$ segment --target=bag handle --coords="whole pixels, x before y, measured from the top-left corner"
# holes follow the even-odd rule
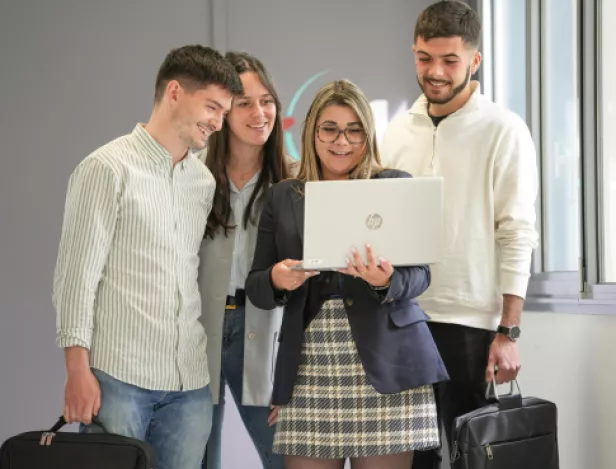
[[[497,386],[494,377],[491,382],[488,383],[485,396],[488,401],[494,398],[499,402],[499,406],[501,410],[517,408],[522,407],[522,398],[520,386],[516,379],[510,381],[510,390],[509,394],[498,394]],[[517,387],[517,394],[514,394],[514,386]],[[493,395],[489,392],[493,389]]]
[[[58,420],[54,425],[48,432],[55,433],[67,424],[67,422],[64,417],[65,416],[61,416]],[[92,423],[102,429],[104,433],[110,433],[104,425],[97,416],[93,416]]]

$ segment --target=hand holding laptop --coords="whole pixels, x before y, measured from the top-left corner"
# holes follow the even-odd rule
[[[384,288],[388,286],[393,272],[393,267],[388,261],[379,256],[379,265],[377,265],[375,257],[371,247],[368,243],[366,246],[367,260],[367,264],[364,264],[357,250],[353,247],[352,252],[353,260],[346,258],[347,268],[341,269],[337,271],[355,277],[360,277],[372,286],[378,288]]]
[[[280,290],[292,291],[298,288],[308,279],[320,273],[320,272],[313,270],[294,270],[293,267],[298,266],[302,261],[286,259],[274,265],[271,274],[273,286],[277,289]]]

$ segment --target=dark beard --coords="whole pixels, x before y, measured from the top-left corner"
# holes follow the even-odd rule
[[[469,83],[471,75],[470,70],[470,64],[467,69],[465,77],[462,83],[454,88],[453,87],[452,93],[448,96],[442,98],[436,99],[430,99],[425,92],[424,87],[422,83],[417,76],[418,83],[423,92],[427,99],[430,104],[435,104],[440,105],[447,104],[463,91]]]

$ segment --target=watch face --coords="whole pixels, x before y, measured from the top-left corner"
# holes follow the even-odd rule
[[[516,326],[512,326],[514,327],[511,327],[509,335],[511,338],[516,339],[520,337],[520,328]]]

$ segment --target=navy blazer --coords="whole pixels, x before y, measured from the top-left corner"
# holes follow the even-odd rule
[[[423,385],[444,381],[450,379],[426,323],[429,318],[414,300],[429,287],[430,273],[428,266],[395,267],[389,288],[385,294],[376,292],[362,279],[344,275],[341,290],[352,334],[367,376],[376,390],[383,394],[396,393]],[[256,307],[267,310],[281,305],[285,305],[279,343],[272,401],[273,405],[284,405],[290,401],[300,360],[307,311],[308,281],[294,291],[287,292],[281,297],[272,286],[271,271],[275,264],[287,258],[301,260],[303,255],[304,215],[304,198],[298,190],[303,185],[296,180],[287,180],[272,186],[268,193],[261,216],[253,264],[245,284],[246,295]],[[385,170],[373,177],[378,178],[411,177],[408,173],[395,170]]]

